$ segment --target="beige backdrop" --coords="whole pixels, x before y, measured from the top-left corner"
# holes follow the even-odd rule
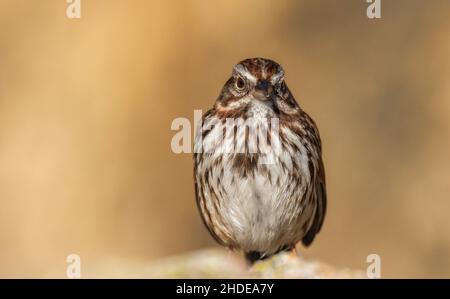
[[[311,247],[300,252],[338,266],[365,268],[367,254],[376,253],[382,257],[382,276],[387,277],[450,277],[450,130],[450,0],[382,0],[382,20],[369,20],[366,16],[366,0],[242,1],[142,1],[108,0],[82,1],[82,19],[69,21],[65,13],[67,5],[65,0],[0,0],[0,277],[41,277],[53,273],[65,274],[65,257],[73,252],[81,255],[83,271],[94,273],[94,264],[107,258],[146,261],[209,246],[216,246],[200,221],[194,201],[191,155],[171,152],[171,121],[177,117],[193,117],[193,109],[208,109],[214,102],[234,63],[246,57],[261,56],[278,60],[286,69],[288,85],[300,103],[316,120],[321,130],[328,181],[329,209],[323,230]]]

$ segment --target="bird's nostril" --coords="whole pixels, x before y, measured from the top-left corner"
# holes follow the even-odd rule
[[[262,90],[267,90],[269,86],[269,82],[266,80],[262,80],[260,81],[259,81],[256,87],[257,89]]]

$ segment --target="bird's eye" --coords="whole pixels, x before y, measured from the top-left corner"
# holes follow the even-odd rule
[[[242,77],[238,77],[236,80],[235,85],[237,90],[241,91],[245,88],[246,84],[244,79]]]

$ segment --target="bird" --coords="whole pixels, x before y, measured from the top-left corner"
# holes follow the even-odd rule
[[[284,69],[276,62],[270,59],[257,57],[243,60],[233,66],[231,75],[224,85],[212,108],[204,113],[196,129],[193,154],[195,195],[198,210],[204,224],[214,239],[221,245],[231,250],[243,252],[245,259],[250,265],[284,251],[296,252],[296,247],[300,242],[306,247],[311,244],[323,225],[327,207],[325,172],[322,156],[322,145],[317,126],[313,120],[299,105],[286,84]]]

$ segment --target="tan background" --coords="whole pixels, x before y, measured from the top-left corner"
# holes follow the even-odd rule
[[[68,20],[65,14],[66,0],[0,0],[0,277],[41,277],[54,272],[64,276],[66,255],[74,253],[81,255],[83,271],[95,273],[93,265],[109,257],[144,261],[215,245],[199,219],[194,202],[191,156],[173,154],[169,145],[173,134],[169,127],[175,117],[193,117],[193,109],[209,109],[229,75],[233,64],[244,58],[258,56],[273,58],[284,66],[289,86],[300,103],[316,120],[321,130],[328,179],[329,209],[324,228],[310,249],[301,250],[302,254],[339,266],[365,268],[367,254],[378,253],[382,259],[383,277],[450,277],[450,83],[450,1],[382,0],[382,20],[368,20],[365,14],[367,4],[364,0],[246,1],[130,1],[108,0],[82,1],[82,20]]]

